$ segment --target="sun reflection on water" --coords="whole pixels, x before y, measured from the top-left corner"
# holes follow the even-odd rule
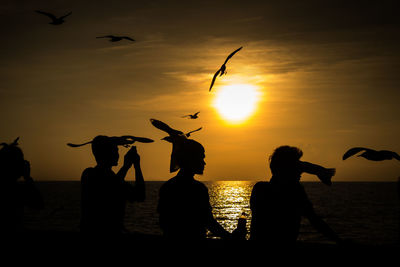
[[[251,216],[250,207],[250,200],[251,192],[254,182],[246,181],[217,181],[219,182],[206,183],[209,189],[210,201],[213,208],[213,213],[218,222],[227,230],[231,232],[236,229],[239,216],[244,212],[247,214],[247,227],[248,233],[247,238],[249,235]],[[208,237],[211,237],[210,232]]]

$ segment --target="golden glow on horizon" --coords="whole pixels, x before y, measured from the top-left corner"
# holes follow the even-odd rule
[[[257,103],[259,101],[260,95],[256,87],[252,85],[246,84],[236,84],[232,85],[228,85],[223,87],[218,90],[214,100],[214,106],[222,118],[231,123],[236,124],[244,122],[247,119],[256,111]]]

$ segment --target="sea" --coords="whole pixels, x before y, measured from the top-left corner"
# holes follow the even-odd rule
[[[356,243],[368,245],[385,245],[398,244],[400,235],[400,199],[397,182],[336,182],[330,187],[318,182],[302,182],[304,187],[314,206],[316,213],[322,217],[340,237],[350,240]],[[80,217],[80,182],[74,181],[66,182],[36,182],[44,198],[46,207],[39,211],[26,208],[24,214],[24,227],[29,230],[78,232]],[[207,181],[203,182],[208,188],[214,216],[219,223],[230,232],[236,228],[239,216],[244,212],[247,217],[247,228],[250,229],[251,215],[249,200],[255,181]],[[142,203],[129,203],[126,208],[125,227],[131,232],[152,235],[162,235],[158,222],[157,205],[159,189],[164,182],[160,181],[148,181],[146,185],[146,201]],[[329,241],[309,224],[308,220],[304,218],[301,225],[299,240],[306,242],[329,243]],[[208,232],[208,238],[215,238],[212,234]]]

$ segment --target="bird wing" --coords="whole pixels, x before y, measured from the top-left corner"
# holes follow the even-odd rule
[[[400,161],[400,156],[395,152],[386,150],[383,150],[379,152],[386,154],[384,155],[387,155],[387,159],[391,159],[394,158]]]
[[[154,119],[150,119],[151,122],[153,126],[163,131],[168,133],[171,136],[177,135],[181,135],[184,133],[178,130],[173,129],[165,123],[161,121]]]
[[[100,36],[95,38],[112,38],[115,36],[109,35],[105,36]]]
[[[197,129],[189,132],[185,134],[188,138],[189,137],[191,133],[198,131],[202,129],[202,127],[201,127]]]
[[[68,16],[72,14],[72,12],[69,12],[69,13],[59,18],[62,19],[63,19]]]
[[[392,153],[393,157],[394,158],[400,161],[400,157],[396,152],[392,152],[393,154]]]
[[[163,138],[160,140],[168,141],[166,142],[172,143],[173,141],[171,137],[172,136],[167,136]]]
[[[364,150],[369,151],[374,151],[371,149],[360,147],[355,147],[350,149],[344,154],[342,159],[345,160],[350,157]]]
[[[130,139],[134,142],[149,143],[155,142],[154,141],[154,140],[147,138],[143,137],[127,136],[120,136],[124,138],[128,138]]]
[[[135,41],[135,40],[129,37],[125,36],[124,36],[120,38],[126,39],[131,41]]]
[[[37,10],[36,11],[37,13],[45,15],[49,17],[54,20],[58,19],[56,17],[56,16],[50,13]]]
[[[230,58],[240,50],[243,48],[241,47],[237,49],[228,56],[225,61],[224,64],[226,64]]]
[[[221,71],[221,69],[219,69],[214,75],[209,89],[210,92],[215,82],[216,78]]]
[[[73,147],[78,147],[86,145],[92,143],[92,141],[90,141],[85,143],[79,144],[77,144],[67,143],[68,146]]]
[[[197,112],[193,115],[196,116],[200,113],[200,112],[201,111]]]
[[[14,143],[10,144],[15,146],[19,144],[18,143],[20,137],[17,137],[13,142]]]

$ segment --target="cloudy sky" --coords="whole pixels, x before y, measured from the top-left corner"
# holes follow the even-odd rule
[[[66,146],[67,142],[83,143],[98,135],[132,135],[148,137],[157,141],[151,144],[137,144],[146,180],[165,180],[173,176],[169,172],[170,144],[159,140],[165,135],[150,124],[149,118],[159,119],[178,129],[186,131],[204,127],[191,137],[202,143],[206,150],[206,170],[201,180],[233,179],[238,180],[264,180],[269,178],[268,157],[279,145],[299,146],[304,152],[303,160],[337,168],[336,181],[366,180],[395,181],[400,174],[399,161],[372,162],[360,158],[340,159],[344,152],[354,146],[400,151],[400,52],[400,20],[392,1],[207,1],[4,1],[0,3],[1,52],[0,63],[1,142],[10,142],[20,135],[20,144],[32,166],[32,176],[38,180],[79,179],[83,169],[95,165],[89,146],[75,149]],[[231,85],[245,85],[257,88],[258,97],[254,112],[244,121],[234,124],[225,119],[214,105],[218,92]],[[208,89],[213,75],[229,54],[240,46],[244,47],[227,64],[228,74],[219,78],[209,94]],[[35,10],[51,12],[60,16],[72,11],[64,24],[54,27],[46,16],[38,14]],[[136,42],[123,41],[114,43],[96,37],[110,34],[131,36]],[[180,116],[201,111],[197,120],[184,119]],[[304,180],[315,181],[314,177],[305,175]],[[121,147],[120,151],[123,155],[127,150]]]

